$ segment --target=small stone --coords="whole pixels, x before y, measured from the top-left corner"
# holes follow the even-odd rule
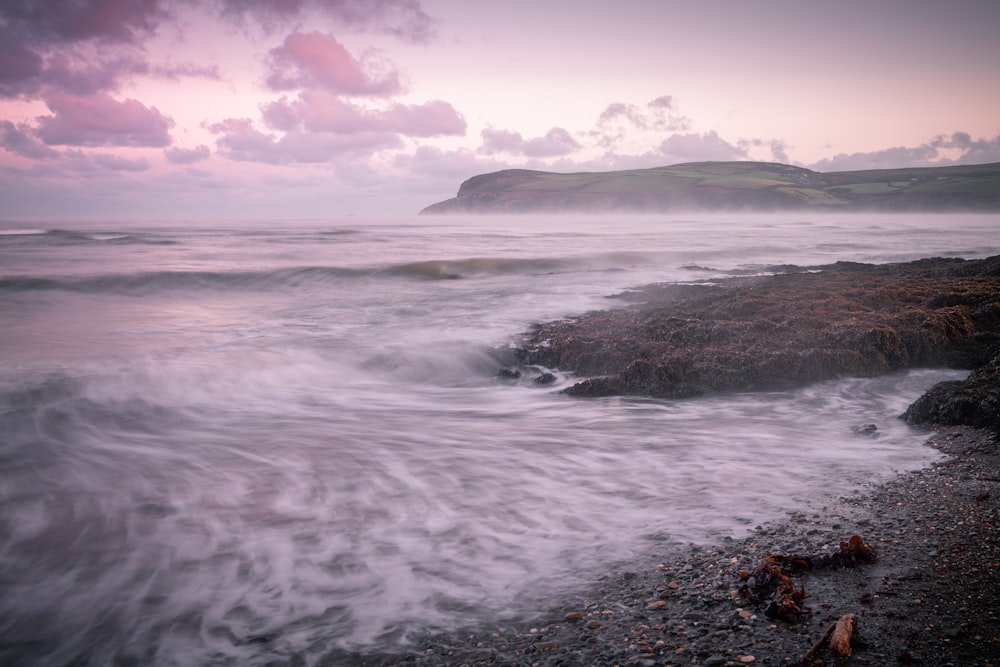
[[[915,598],[912,602],[913,605],[920,605],[922,604],[922,600],[918,598],[916,600]]]
[[[674,590],[678,589],[679,585],[675,582],[670,582],[667,586],[669,589]]]
[[[602,626],[601,622],[597,620],[591,620],[586,623],[585,627],[589,629],[596,629]]]
[[[715,667],[723,665],[727,662],[727,658],[723,656],[719,655],[712,655],[704,660],[702,664],[707,667]]]
[[[744,610],[739,612],[739,614],[740,618],[747,619],[752,617],[753,616],[752,612],[751,612]]]
[[[584,615],[579,612],[571,612],[564,616],[565,620],[570,621],[578,621],[583,619]]]
[[[653,610],[662,608],[666,606],[666,601],[662,600],[658,600],[648,604],[646,607],[647,610]]]
[[[747,655],[743,656],[738,656],[738,661],[744,664],[749,664],[755,662],[756,658],[752,655]]]
[[[546,641],[542,642],[537,642],[533,645],[536,651],[549,651],[554,650],[558,648],[558,643],[554,641]]]

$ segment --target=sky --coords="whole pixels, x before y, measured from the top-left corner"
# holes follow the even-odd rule
[[[454,196],[462,180],[509,167],[570,172],[654,167],[703,160],[773,160],[822,171],[1000,162],[1000,3],[995,0],[848,0],[838,3],[780,0],[505,0],[1,0],[0,5],[0,220],[143,219],[290,219],[414,214],[429,204]]]

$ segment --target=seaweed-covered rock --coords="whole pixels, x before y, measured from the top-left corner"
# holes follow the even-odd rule
[[[995,257],[983,260],[930,259],[901,264],[879,265],[840,263],[808,270],[788,266],[778,275],[717,281],[714,285],[646,287],[625,297],[642,303],[543,325],[532,333],[520,351],[521,361],[589,376],[566,391],[576,396],[638,395],[681,399],[715,392],[788,389],[811,382],[843,376],[872,376],[918,366],[978,369],[1000,349],[1000,261]]]

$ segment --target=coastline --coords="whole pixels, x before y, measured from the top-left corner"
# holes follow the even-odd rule
[[[836,659],[825,646],[808,665],[920,665],[982,667],[1000,664],[1000,444],[996,433],[958,425],[932,433],[924,446],[934,447],[947,457],[941,462],[816,508],[793,509],[786,519],[760,526],[744,539],[728,539],[714,546],[692,546],[611,572],[576,597],[555,601],[530,622],[425,637],[400,652],[333,653],[319,664],[385,667],[392,665],[544,666],[795,665],[819,641],[828,626],[843,614],[856,614],[857,632],[851,657]],[[804,616],[792,622],[768,618],[762,607],[740,595],[741,570],[750,571],[771,554],[825,554],[855,533],[878,550],[878,562],[847,568],[818,569],[794,575],[795,585],[805,588]]]
[[[521,368],[557,367],[589,377],[566,391],[580,397],[635,393],[668,398],[799,385],[841,375],[877,375],[905,368],[939,365],[973,370],[967,380],[936,385],[899,417],[932,430],[925,445],[945,455],[940,462],[816,507],[789,508],[787,518],[757,527],[749,536],[708,546],[688,546],[612,568],[591,586],[538,611],[533,620],[484,628],[455,628],[447,633],[417,638],[407,649],[329,654],[320,665],[615,666],[732,665],[918,665],[986,667],[1000,664],[1000,257],[977,260],[930,259],[896,265],[840,264],[758,278],[737,278],[712,285],[647,287],[624,297],[638,304],[538,326],[519,353]],[[877,551],[877,561],[790,572],[794,588],[804,588],[802,612],[780,617],[765,611],[768,600],[748,594],[748,577],[771,556],[843,565],[835,556],[855,534]],[[821,640],[832,622],[853,613],[857,630],[850,657],[835,657]],[[858,436],[878,437],[877,427]]]

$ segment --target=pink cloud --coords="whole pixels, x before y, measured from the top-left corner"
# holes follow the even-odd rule
[[[665,109],[672,110],[674,107],[673,97],[670,95],[663,95],[651,101],[648,106],[655,109]]]
[[[228,157],[238,160],[250,160],[257,156],[268,156],[273,150],[275,139],[273,135],[266,135],[253,127],[252,121],[246,118],[238,119],[230,118],[208,126],[207,129],[215,134],[221,135],[217,142],[218,149]],[[262,159],[258,157],[257,161],[268,162],[275,162],[275,159]]]
[[[970,134],[963,132],[956,132],[950,135],[940,135],[918,146],[898,146],[871,152],[842,153],[818,161],[810,167],[822,171],[842,171],[927,166],[938,164],[971,164],[1000,162],[1000,134],[993,138],[973,140]],[[940,150],[956,150],[960,152],[959,157],[952,159],[942,156]]]
[[[968,164],[1000,162],[1000,134],[992,138],[973,140],[970,134],[963,132],[956,132],[948,136],[938,136],[929,143],[936,148],[957,149],[963,152],[956,162]]]
[[[621,103],[613,103],[608,105],[598,118],[598,124],[602,125],[618,119],[624,119],[634,126],[639,128],[643,128],[647,127],[648,123],[647,119],[641,110],[636,105]]]
[[[148,71],[150,75],[159,79],[176,81],[182,78],[199,78],[213,80],[222,80],[222,75],[217,65],[205,66],[186,63],[188,64],[177,64],[159,67],[150,68]]]
[[[200,145],[193,149],[185,149],[176,147],[165,149],[164,154],[168,161],[173,164],[184,165],[188,165],[206,159],[210,156],[210,149],[204,145]]]
[[[394,104],[379,115],[387,128],[408,136],[425,137],[452,135],[460,136],[466,134],[466,122],[463,116],[449,103],[439,100],[433,100],[427,103],[415,105]]]
[[[103,154],[98,154],[93,156],[94,163],[106,170],[113,171],[121,171],[136,172],[148,170],[150,166],[148,161],[144,158],[140,158],[132,160],[113,155]]]
[[[226,157],[238,161],[259,162],[272,164],[291,163],[317,163],[329,161],[339,155],[347,153],[370,153],[381,149],[398,147],[402,143],[396,133],[378,132],[360,132],[347,134],[317,133],[292,130],[279,137],[272,134],[266,134],[256,129],[250,119],[227,119],[207,127],[212,132],[221,136],[216,140],[219,152]]]
[[[747,159],[747,148],[732,144],[723,139],[714,131],[701,134],[694,133],[682,134],[674,134],[666,138],[660,145],[659,151],[671,159],[686,161],[725,161]]]
[[[636,130],[660,132],[686,130],[690,125],[689,119],[677,113],[672,95],[664,95],[654,99],[643,108],[632,104],[618,102],[610,103],[599,116],[595,128],[587,134],[596,139],[598,145],[610,150],[615,148]]]
[[[382,110],[373,110],[361,108],[323,91],[304,91],[295,101],[283,99],[263,107],[264,120],[272,127],[287,131],[302,125],[307,131],[349,134],[368,132],[392,132],[408,136],[425,137],[448,135],[464,135],[466,128],[465,118],[447,102],[436,100],[418,105],[393,104]]]
[[[563,128],[553,127],[542,137],[537,137],[525,140],[520,133],[511,131],[486,129],[482,131],[483,144],[478,151],[488,155],[499,153],[506,153],[536,158],[561,156],[570,154],[580,149],[581,145]]]
[[[399,71],[380,62],[372,54],[363,61],[355,59],[334,37],[316,32],[306,33],[295,32],[287,36],[282,46],[273,49],[269,55],[267,83],[274,90],[284,90],[302,88],[321,88],[330,92],[354,95],[388,95],[398,93],[401,89]]]
[[[393,158],[393,166],[409,175],[411,179],[440,184],[438,191],[442,198],[452,195],[460,182],[475,174],[496,171],[511,167],[508,163],[489,158],[485,158],[470,149],[445,150],[437,147],[424,145],[416,148],[412,154],[400,153]]]
[[[48,145],[101,146],[137,146],[160,147],[171,144],[169,129],[174,122],[155,108],[150,108],[133,99],[118,101],[103,93],[85,97],[79,97],[55,91],[46,98],[46,103],[55,114],[38,117],[37,135]]]

